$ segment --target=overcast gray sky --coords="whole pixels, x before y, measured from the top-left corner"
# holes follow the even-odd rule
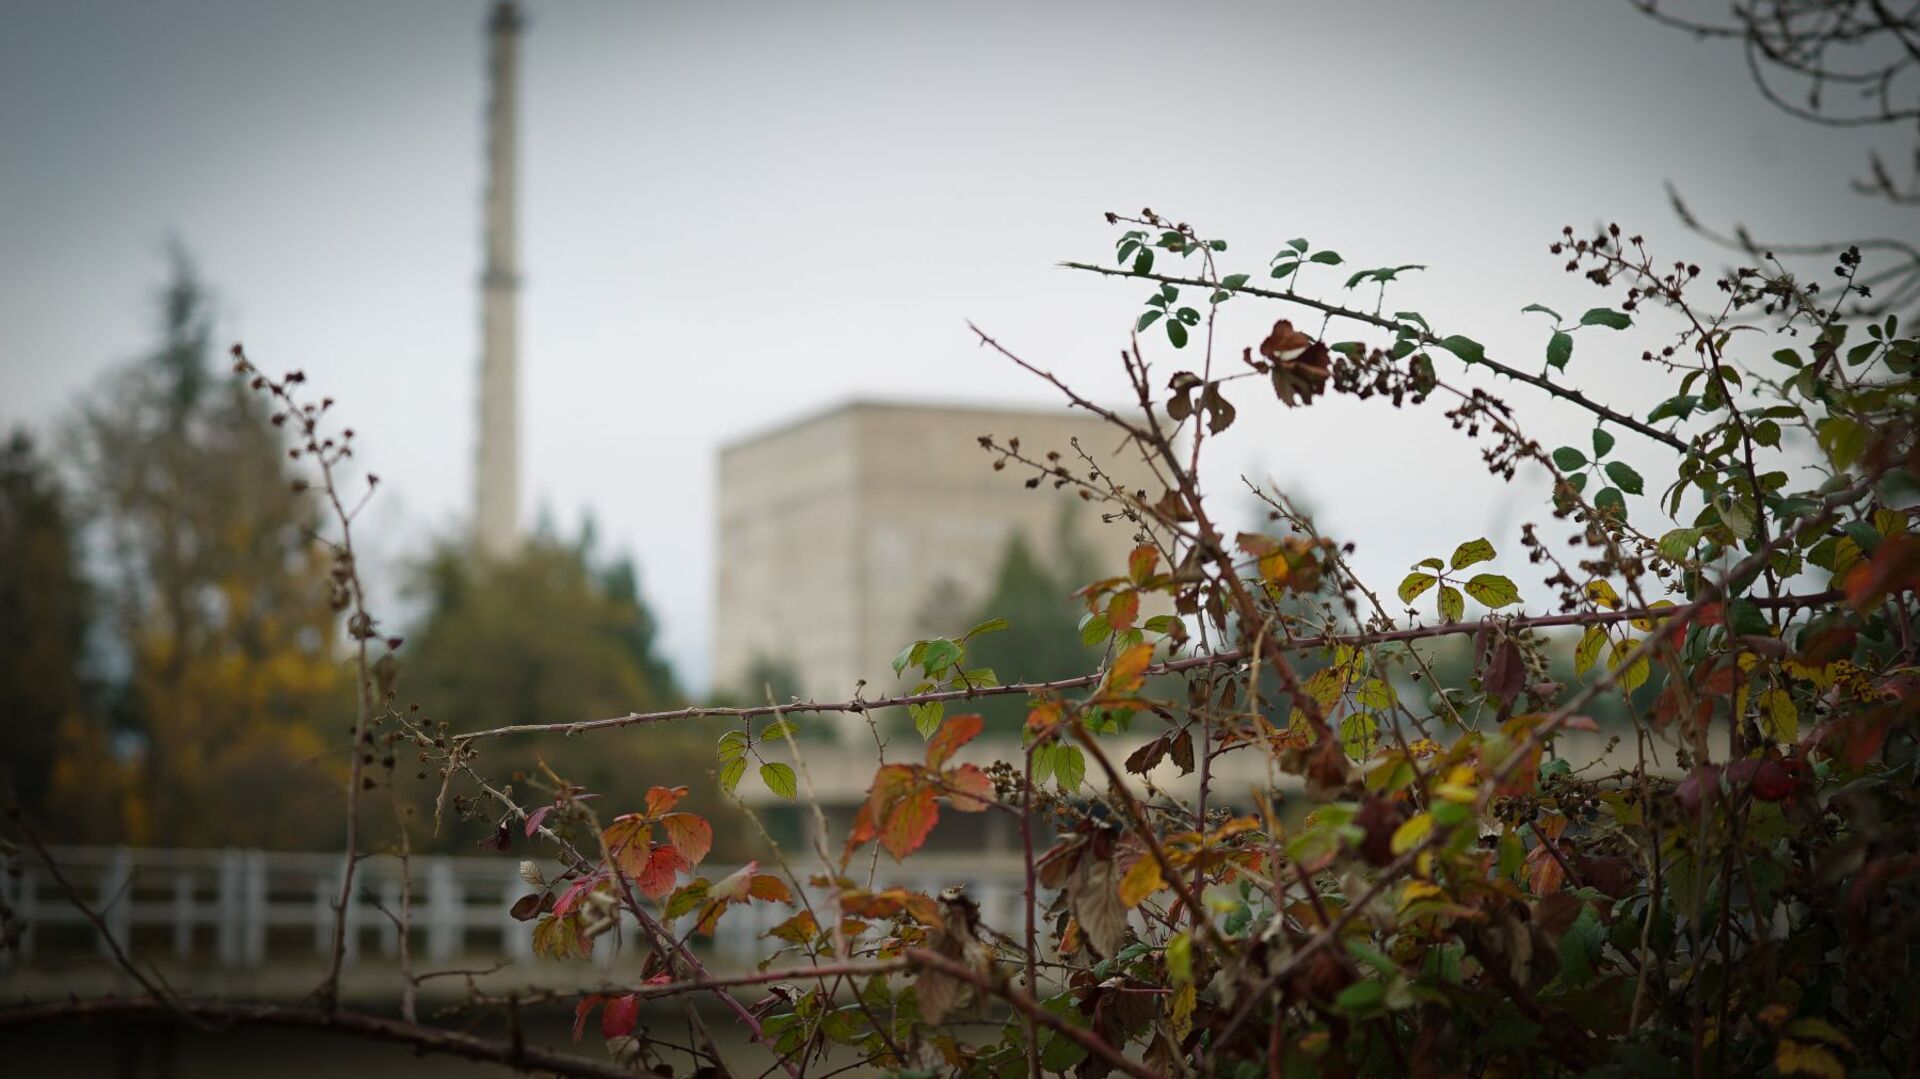
[[[1814,129],[1764,106],[1731,47],[1698,44],[1605,0],[1166,4],[532,2],[523,63],[523,432],[529,517],[544,506],[567,529],[591,511],[608,545],[635,554],[673,661],[696,688],[706,672],[714,450],[721,443],[851,396],[1045,404],[1050,391],[973,345],[967,318],[1101,398],[1122,394],[1114,357],[1148,288],[1054,269],[1060,259],[1110,259],[1113,235],[1100,212],[1152,206],[1233,241],[1223,269],[1259,273],[1294,235],[1342,252],[1352,267],[1426,262],[1391,301],[1536,370],[1548,328],[1518,308],[1534,300],[1576,312],[1601,301],[1543,250],[1561,225],[1616,219],[1672,257],[1718,262],[1666,209],[1661,182],[1673,180],[1706,215],[1776,226],[1794,238],[1900,230],[1844,191],[1871,136]],[[374,515],[389,563],[458,526],[469,501],[476,367],[483,84],[483,0],[11,0],[0,35],[0,424],[55,425],[105,372],[149,347],[166,237],[183,240],[217,291],[223,331],[271,369],[301,368],[343,408],[386,487]],[[1407,562],[1487,531],[1506,554],[1539,488],[1507,493],[1435,409],[1401,414],[1346,400],[1290,411],[1246,393],[1240,422],[1218,448],[1213,484],[1228,503],[1237,472],[1273,477],[1306,497],[1389,586]],[[1644,412],[1657,385],[1634,359],[1656,336],[1581,334],[1570,374],[1605,398]],[[1583,440],[1588,424],[1519,387],[1500,388],[1548,443]],[[1223,344],[1236,356],[1281,311],[1236,300],[1223,315]],[[1659,456],[1626,434],[1620,450],[1645,461]],[[1159,339],[1151,357],[1170,371],[1177,356]]]

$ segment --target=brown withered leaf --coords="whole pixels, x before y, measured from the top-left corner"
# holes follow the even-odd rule
[[[1282,319],[1275,324],[1272,331],[1260,344],[1259,353],[1271,364],[1271,377],[1276,395],[1285,405],[1296,406],[1308,403],[1323,390],[1330,376],[1331,358],[1325,345],[1296,330],[1290,321]]]
[[[1128,772],[1143,775],[1152,770],[1168,753],[1168,737],[1164,735],[1143,745],[1130,754],[1123,765]]]
[[[1101,959],[1115,956],[1124,944],[1127,932],[1126,909],[1119,894],[1120,876],[1117,864],[1110,858],[1086,857],[1081,859],[1066,882],[1066,893],[1070,909],[1078,922],[1089,948]]]
[[[1527,672],[1523,656],[1512,640],[1503,634],[1483,630],[1478,640],[1480,657],[1484,665],[1481,671],[1481,686],[1484,691],[1506,703],[1510,703],[1524,687]]]
[[[1184,775],[1191,774],[1195,769],[1194,746],[1191,730],[1183,730],[1174,737],[1170,745],[1170,751],[1172,758]]]

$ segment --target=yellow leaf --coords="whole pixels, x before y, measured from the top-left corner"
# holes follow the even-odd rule
[[[1595,625],[1588,627],[1577,645],[1575,653],[1575,675],[1583,675],[1594,666],[1609,637],[1604,627]]]
[[[1759,704],[1761,727],[1768,737],[1778,742],[1795,742],[1798,738],[1798,713],[1791,696],[1787,691],[1777,688],[1770,688],[1760,693]]]
[[[1660,619],[1650,617],[1633,619],[1631,623],[1635,628],[1648,633],[1653,630]],[[1661,609],[1669,609],[1675,607],[1674,601],[1666,599],[1661,599],[1648,604],[1648,610]]]
[[[1847,1068],[1824,1046],[1798,1042],[1791,1040],[1782,1040],[1778,1045],[1775,1057],[1775,1066],[1782,1075],[1798,1074],[1815,1076],[1821,1079],[1845,1079]]]
[[[1631,665],[1622,669],[1624,661],[1637,647],[1637,642],[1629,639],[1615,642],[1612,649],[1610,668],[1618,672],[1616,684],[1626,691],[1632,691],[1645,683],[1650,675],[1650,664],[1644,655],[1633,661]]]
[[[1396,855],[1402,854],[1420,844],[1432,830],[1434,821],[1431,814],[1423,812],[1409,819],[1398,827],[1391,838],[1391,850]]]
[[[1193,1014],[1197,1001],[1197,987],[1195,983],[1189,982],[1177,989],[1172,998],[1169,1024],[1176,1042],[1182,1041],[1191,1028]]]
[[[1150,855],[1143,855],[1133,865],[1124,876],[1119,886],[1119,894],[1122,904],[1129,909],[1135,908],[1149,896],[1164,886],[1164,881],[1158,862]]]
[[[1619,596],[1609,582],[1604,579],[1597,579],[1588,583],[1586,590],[1589,598],[1598,604],[1608,609],[1617,609],[1622,605]]]

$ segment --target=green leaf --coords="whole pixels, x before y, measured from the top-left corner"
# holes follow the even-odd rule
[[[1478,363],[1484,361],[1484,349],[1481,344],[1469,338],[1459,335],[1451,335],[1438,342],[1439,347],[1451,352],[1468,364]]]
[[[1132,268],[1134,273],[1143,275],[1151,272],[1153,265],[1153,253],[1150,249],[1142,248],[1135,257]]]
[[[1522,308],[1520,313],[1532,313],[1536,312],[1545,313],[1553,317],[1556,322],[1560,321],[1564,318],[1557,311],[1539,304],[1535,303]]]
[[[1415,571],[1407,575],[1400,584],[1398,594],[1403,602],[1410,603],[1438,582],[1438,578],[1434,575]]]
[[[1498,608],[1518,602],[1520,597],[1516,586],[1508,577],[1492,574],[1478,574],[1464,584],[1466,592],[1487,607]]]
[[[1453,553],[1451,559],[1451,569],[1460,569],[1493,559],[1496,555],[1495,549],[1487,539],[1480,538],[1460,544]]]
[[[1668,399],[1655,407],[1648,415],[1648,422],[1657,422],[1663,419],[1672,418],[1687,419],[1701,403],[1701,399],[1698,395],[1682,394]]]
[[[944,706],[943,702],[934,702],[908,705],[909,713],[914,722],[916,729],[924,739],[931,737],[934,731],[938,729],[944,716]]]
[[[1296,252],[1303,253],[1307,251],[1310,245],[1308,241],[1304,238],[1295,238],[1287,242],[1288,247],[1292,248]]]
[[[1136,326],[1136,332],[1144,331],[1162,316],[1164,312],[1153,308],[1143,313],[1138,320]]]
[[[1186,326],[1176,319],[1171,319],[1166,324],[1168,338],[1175,348],[1184,348],[1188,340],[1188,332]]]
[[[1571,334],[1556,331],[1551,337],[1546,348],[1546,363],[1558,370],[1564,370],[1572,355],[1574,342]]]
[[[1436,570],[1441,570],[1445,568],[1445,564],[1438,557],[1429,557],[1421,560],[1417,565],[1430,567]]]
[[[748,736],[741,730],[730,730],[720,737],[717,749],[717,756],[720,761],[727,762],[739,759],[746,755],[749,743]]]
[[[721,785],[725,791],[732,794],[744,773],[748,763],[745,757],[741,756],[728,761],[722,768],[719,775]]]
[[[1756,522],[1753,513],[1739,498],[1716,496],[1713,501],[1714,507],[1724,524],[1741,540],[1751,539],[1755,532]]]
[[[1235,290],[1245,285],[1250,275],[1243,273],[1227,275],[1219,282],[1224,289]]]
[[[1449,623],[1458,622],[1464,616],[1465,604],[1463,595],[1459,590],[1449,585],[1443,585],[1440,589],[1438,599],[1438,610],[1442,620]]]
[[[763,764],[759,770],[761,779],[772,792],[785,800],[792,801],[796,799],[797,793],[796,775],[793,768],[783,763],[776,763]]]
[[[923,642],[926,646],[923,652],[915,661],[929,677],[939,677],[960,658],[961,648],[957,642],[946,638],[936,638]]]
[[[760,732],[761,741],[772,741],[783,740],[787,735],[798,732],[798,725],[794,720],[782,719],[770,724]]]
[[[1314,254],[1309,260],[1310,262],[1327,265],[1340,265],[1344,261],[1340,255],[1332,251],[1324,250]]]
[[[1335,1002],[1337,1007],[1346,1012],[1357,1015],[1370,1013],[1382,1009],[1386,990],[1385,982],[1377,980],[1358,981],[1349,986],[1339,994]]]
[[[1615,438],[1608,432],[1601,428],[1596,428],[1592,433],[1592,442],[1595,459],[1603,457],[1615,446]]]
[[[1604,942],[1605,932],[1591,907],[1583,904],[1575,921],[1562,935],[1559,945],[1559,957],[1561,962],[1560,979],[1569,988],[1582,988],[1593,978],[1592,959]]]
[[[1616,330],[1628,329],[1633,324],[1629,315],[1606,308],[1593,308],[1584,313],[1579,321],[1581,326],[1603,326]]]
[[[1070,793],[1078,789],[1085,777],[1085,759],[1082,750],[1078,746],[1061,745],[1055,747],[1052,764],[1052,770],[1058,786],[1062,792]]]
[[[1606,487],[1596,494],[1594,498],[1594,503],[1596,507],[1609,515],[1622,520],[1626,519],[1626,507],[1622,493],[1614,487]]]
[[[1568,446],[1555,449],[1551,455],[1554,465],[1565,473],[1583,468],[1587,465],[1588,460],[1585,454],[1577,448]]]
[[[1698,528],[1676,528],[1663,535],[1658,542],[1659,554],[1672,561],[1682,561],[1687,559],[1703,535],[1705,530]]]
[[[1092,647],[1104,642],[1112,633],[1111,627],[1103,615],[1091,614],[1083,617],[1080,628],[1080,638],[1084,646]]]
[[[1006,618],[995,617],[982,622],[967,631],[961,640],[968,641],[977,636],[1010,628],[1011,624]]]
[[[1623,462],[1617,461],[1609,461],[1604,464],[1605,472],[1612,482],[1627,493],[1638,495],[1643,492],[1643,481],[1639,474]]]

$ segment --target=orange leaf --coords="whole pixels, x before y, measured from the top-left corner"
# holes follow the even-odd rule
[[[897,861],[903,859],[921,846],[937,821],[938,813],[934,791],[926,787],[918,787],[894,803],[882,822],[879,842]]]
[[[657,817],[668,811],[688,794],[688,787],[682,786],[670,788],[655,786],[649,789],[646,798],[646,812],[649,817]]]
[[[1144,642],[1128,648],[1115,658],[1109,670],[1106,691],[1107,695],[1130,695],[1137,691],[1144,682],[1144,673],[1151,661],[1152,645]]]
[[[991,778],[979,768],[971,764],[963,764],[944,773],[943,780],[947,786],[950,803],[954,809],[966,812],[982,812],[988,809],[994,795],[994,788]]]
[[[678,812],[664,815],[659,822],[666,832],[669,841],[692,865],[696,865],[704,859],[711,849],[713,834],[712,826],[706,819],[690,813]]]
[[[1152,544],[1145,544],[1135,548],[1130,554],[1128,561],[1130,578],[1134,584],[1144,584],[1153,574],[1158,565],[1159,553]]]
[[[1060,723],[1062,718],[1062,707],[1057,701],[1044,701],[1031,708],[1026,721],[1027,729],[1037,734],[1045,734]]]
[[[653,847],[641,872],[635,875],[635,884],[647,898],[659,900],[673,890],[676,873],[691,869],[691,865],[675,847],[665,844],[658,844]]]
[[[767,874],[756,874],[750,878],[748,890],[750,897],[769,902],[779,902],[791,905],[794,899],[786,881],[778,876]]]
[[[1137,618],[1139,609],[1139,594],[1133,591],[1124,591],[1115,594],[1109,602],[1106,615],[1109,624],[1115,631],[1122,631],[1132,628]]]
[[[811,911],[803,910],[776,926],[766,934],[780,940],[802,945],[809,943],[818,935],[819,929],[816,919]]]
[[[610,863],[628,876],[637,878],[644,870],[647,863],[652,829],[642,814],[626,814],[616,818],[603,832],[602,839]]]
[[[939,769],[963,746],[979,735],[983,727],[983,718],[977,714],[964,714],[949,717],[935,733],[928,743],[926,750],[927,767]]]

